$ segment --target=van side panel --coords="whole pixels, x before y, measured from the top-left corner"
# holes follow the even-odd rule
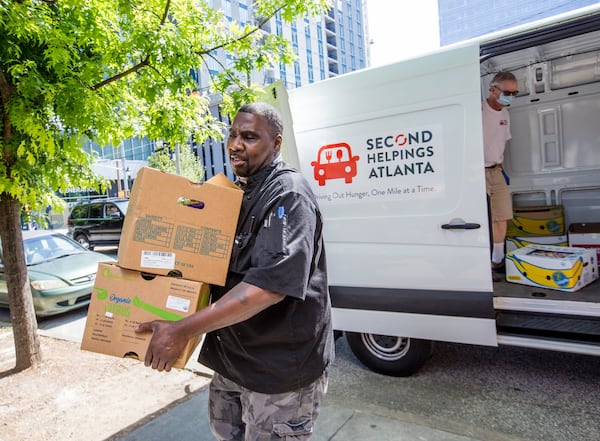
[[[407,333],[410,318],[425,319],[431,329],[444,330],[435,333],[435,339],[495,345],[495,323],[493,317],[488,223],[483,164],[478,46],[470,45],[374,69],[367,69],[290,91],[289,99],[300,168],[311,184],[324,216],[329,278],[334,306],[334,324],[336,329],[427,338],[433,338],[429,332]],[[454,315],[456,297],[443,293],[457,293],[463,305],[471,304],[462,316]],[[347,288],[356,289],[364,294],[364,302],[354,304]],[[385,306],[378,303],[379,288],[392,295]],[[419,311],[395,308],[393,304],[421,304]],[[373,323],[372,314],[378,311],[384,312],[389,319]]]

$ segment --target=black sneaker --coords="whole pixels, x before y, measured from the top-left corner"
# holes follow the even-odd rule
[[[503,259],[501,262],[497,263],[493,262],[491,263],[492,269],[492,271],[497,273],[504,274],[506,273],[505,265],[505,261]]]
[[[504,279],[503,275],[497,272],[493,271],[492,272],[492,281],[496,283],[499,282],[503,281]]]

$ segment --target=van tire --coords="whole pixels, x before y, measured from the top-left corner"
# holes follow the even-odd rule
[[[366,366],[373,371],[386,375],[402,377],[412,375],[421,368],[432,354],[433,346],[433,341],[405,337],[387,336],[374,334],[346,332],[346,339],[354,355]]]

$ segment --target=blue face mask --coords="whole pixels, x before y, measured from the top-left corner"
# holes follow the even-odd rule
[[[508,96],[503,93],[502,93],[498,99],[497,102],[505,106],[509,105],[513,102],[514,96]]]

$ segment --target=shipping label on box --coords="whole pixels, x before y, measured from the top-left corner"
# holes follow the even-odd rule
[[[162,275],[178,275],[186,279],[224,285],[234,241],[243,192],[221,173],[205,183],[194,183],[183,177],[146,167],[141,169],[136,178],[124,223],[118,253],[118,262],[121,267]]]
[[[567,236],[563,235],[558,236],[535,236],[513,237],[506,237],[506,254],[520,248],[530,245],[539,244],[543,245],[564,246],[568,246]]]
[[[568,236],[569,240],[569,246],[575,247],[596,249],[597,263],[600,258],[600,223],[574,223],[569,226]]]
[[[132,357],[144,362],[152,333],[137,334],[134,329],[141,323],[160,319],[175,321],[191,315],[208,304],[210,294],[208,285],[200,282],[164,276],[144,274],[138,271],[125,269],[110,263],[100,263],[98,268],[82,341],[80,349],[121,357]],[[189,341],[174,367],[183,368],[199,342],[199,337]]]
[[[529,245],[508,253],[506,257],[506,281],[533,286],[572,292],[576,291],[589,284],[598,278],[598,272],[595,252],[584,248],[550,246],[546,245]]]
[[[565,226],[564,211],[561,205],[553,206],[532,206],[516,207],[513,209],[514,215],[512,221],[508,223],[507,237],[515,237],[535,235],[565,235]]]

